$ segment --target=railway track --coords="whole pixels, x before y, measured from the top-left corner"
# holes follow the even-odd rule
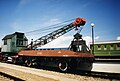
[[[113,80],[120,80],[120,69],[119,71],[120,66],[113,65],[115,66],[112,68],[111,69],[113,69],[113,68],[117,70],[111,71],[113,70],[109,71],[106,70],[107,68],[103,67],[103,70],[104,69],[107,71],[102,71],[102,69],[101,67],[100,67],[101,69],[98,68],[98,67],[94,67],[97,65],[94,63],[92,71],[82,71],[76,70],[64,72],[66,73],[75,75],[74,74],[77,76],[81,75],[82,76],[92,77],[96,78],[100,78],[109,79],[110,81]],[[62,72],[58,70],[60,69],[54,68],[44,67],[44,70],[47,70],[45,69],[59,72]],[[99,62],[100,64],[103,63],[101,64],[105,65],[105,63],[101,62],[102,63]],[[110,63],[120,64],[117,62],[118,63],[113,62]],[[109,65],[112,65],[108,63],[108,66],[109,68],[110,66]],[[97,70],[95,69],[97,68],[99,69]],[[119,70],[118,72],[116,71]],[[99,65],[101,66],[103,66],[101,65]],[[40,69],[42,69],[41,67]],[[98,64],[98,63],[97,62],[97,64]],[[115,68],[116,67],[118,68]],[[106,65],[107,65],[107,64],[106,64]],[[110,69],[109,69],[109,70],[110,70]]]
[[[97,71],[99,72],[95,71],[82,71],[76,70],[70,71],[72,70],[65,72],[61,72],[59,69],[55,68],[44,67],[44,70],[52,71],[57,72],[64,73],[70,75],[68,74],[75,75],[75,77],[84,76],[90,77],[97,78],[107,79],[111,81],[113,80],[117,81],[115,80],[120,80],[120,73],[115,73],[107,72],[103,72]],[[41,68],[39,69],[43,69],[43,67]]]
[[[92,77],[97,78],[102,78],[112,80],[120,80],[120,73],[112,73],[102,72],[98,72],[92,71],[90,72],[83,72],[77,73],[79,72],[73,72],[73,74],[75,74],[79,75]]]
[[[7,69],[8,67],[13,69],[16,68],[22,71],[22,69],[26,70],[30,70],[31,72],[29,73],[33,73],[38,75],[39,72],[40,74],[41,72],[42,76],[46,77],[46,75],[52,75],[48,77],[51,78],[49,77],[56,79],[57,77],[57,80],[64,81],[64,80],[71,81],[77,81],[88,80],[95,81],[93,80],[97,81],[101,81],[99,80],[104,81],[113,81],[120,80],[120,73],[116,73],[102,72],[90,71],[92,72],[86,72],[75,70],[73,71],[61,72],[56,68],[52,68],[46,67],[42,68],[44,67],[37,67],[31,68],[22,66],[18,66],[11,64],[5,64],[5,67],[7,65],[8,66]],[[63,80],[60,78],[62,77],[66,78]],[[22,80],[16,80],[19,81],[24,81]]]
[[[21,79],[14,76],[12,76],[8,74],[1,72],[0,71],[0,76],[2,76],[0,79],[0,81],[7,81],[5,80],[9,81],[7,80],[14,81],[25,81]],[[1,79],[2,78],[4,79]]]
[[[99,77],[108,79],[112,79],[110,80],[115,79],[120,80],[120,73],[113,73],[101,72],[97,72],[91,71],[93,72],[88,72],[87,75],[90,76]]]

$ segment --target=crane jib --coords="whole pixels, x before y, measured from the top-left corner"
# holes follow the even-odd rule
[[[40,38],[34,41],[30,41],[32,42],[27,46],[28,49],[32,49],[35,48],[40,47],[52,41],[57,38],[70,31],[75,28],[77,29],[77,27],[85,25],[86,21],[84,18],[76,18],[76,20],[72,23],[68,24],[68,25],[63,27],[48,34],[44,36],[43,36]]]

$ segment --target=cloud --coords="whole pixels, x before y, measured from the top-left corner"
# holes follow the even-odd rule
[[[86,40],[86,45],[89,46],[91,41],[92,41],[92,40],[91,36],[86,36],[82,38],[85,40]]]
[[[97,36],[96,35],[95,40],[97,40],[101,37]]]
[[[3,36],[0,35],[0,48],[2,46],[2,42]]]
[[[34,1],[36,0],[20,0],[17,6],[16,12],[19,12],[21,9],[22,8],[27,5],[33,2]]]
[[[58,19],[53,18],[55,19],[50,19],[48,23],[54,24],[62,22]]]
[[[61,20],[56,18],[52,18],[54,19],[51,19],[43,23],[43,26],[49,26],[54,25],[62,22],[61,21]]]
[[[20,23],[16,22],[12,22],[10,25],[10,26],[13,30],[14,32],[19,31],[20,31],[24,30],[22,26],[21,27]]]
[[[2,40],[5,35],[6,37],[6,34],[4,33],[0,35],[0,46],[1,48],[3,44]]]
[[[85,8],[89,6],[90,4],[91,3],[87,2],[83,4],[82,7],[83,8]]]
[[[92,37],[90,36],[86,36],[82,38],[85,40],[86,40],[86,44],[89,48],[91,41],[92,43]],[[100,38],[101,37],[97,36],[94,38],[94,42]]]
[[[118,35],[117,40],[120,40],[120,36],[119,37]]]
[[[41,47],[42,48],[60,48],[69,47],[70,44],[72,39],[74,38],[71,36],[62,36],[58,38],[47,44]]]
[[[34,0],[20,0],[18,7],[19,6],[26,5],[27,4],[33,1]]]

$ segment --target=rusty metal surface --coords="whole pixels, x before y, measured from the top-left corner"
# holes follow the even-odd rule
[[[89,54],[83,53],[75,52],[68,50],[23,50],[19,52],[18,55],[29,56],[40,56],[53,57],[94,57],[94,55],[93,54]]]

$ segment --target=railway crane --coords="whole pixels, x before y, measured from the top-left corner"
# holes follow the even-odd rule
[[[22,49],[21,51],[17,52],[17,55],[13,56],[12,55],[12,59],[13,63],[22,63],[26,65],[27,66],[34,66],[32,65],[45,66],[57,67],[62,71],[66,71],[70,69],[77,69],[81,70],[90,71],[92,69],[92,65],[94,60],[94,55],[89,53],[91,52],[90,51],[86,44],[85,40],[82,39],[82,35],[78,33],[77,32],[74,36],[74,39],[72,40],[70,45],[68,49],[66,50],[58,50],[48,49],[40,50],[35,48],[45,45],[46,44],[47,44],[55,39],[72,30],[73,29],[78,30],[78,27],[83,26],[85,25],[86,21],[84,18],[76,18],[75,21],[63,27],[48,34],[37,39],[38,40],[33,41],[29,44],[28,44],[26,49]]]
[[[52,41],[57,38],[70,31],[75,28],[77,30],[79,29],[77,27],[85,25],[86,22],[84,18],[76,18],[76,20],[72,23],[68,24],[68,25],[61,28],[50,33],[46,35],[41,37],[41,38],[38,39],[33,42],[32,42],[26,47],[29,49],[40,47]]]

